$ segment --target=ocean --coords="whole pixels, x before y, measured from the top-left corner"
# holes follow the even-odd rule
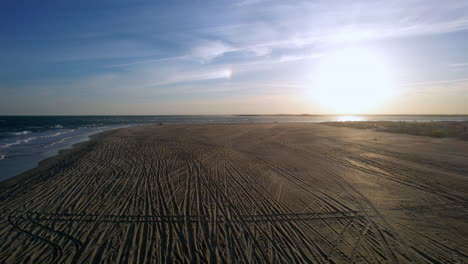
[[[416,122],[441,121],[468,121],[468,115],[456,115],[452,116],[446,115],[439,116],[433,115],[355,115],[351,116],[339,115],[288,116],[251,116],[247,115],[241,116],[215,115],[215,116],[204,115],[202,116],[0,116],[0,181],[5,180],[35,167],[39,161],[57,154],[59,150],[69,148],[74,144],[83,141],[88,140],[90,135],[106,130],[131,126],[162,123],[167,124],[210,123],[239,123],[262,122],[315,122],[338,121],[412,121]]]

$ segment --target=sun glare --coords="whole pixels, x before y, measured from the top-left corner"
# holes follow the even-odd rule
[[[317,70],[314,75],[312,94],[313,100],[329,110],[339,114],[355,114],[370,113],[393,95],[395,87],[395,84],[392,72],[385,59],[369,49],[357,48],[347,48],[323,57]]]
[[[344,116],[339,116],[336,121],[340,122],[357,121],[364,121],[364,118],[361,116],[346,115]]]

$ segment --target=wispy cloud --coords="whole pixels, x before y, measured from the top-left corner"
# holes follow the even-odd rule
[[[104,66],[107,68],[124,67],[139,65],[144,64],[152,64],[162,62],[166,62],[180,60],[189,59],[192,57],[188,56],[176,56],[174,57],[161,58],[151,59],[147,59],[135,60],[131,62],[125,63],[113,64]]]
[[[468,70],[468,63],[450,63],[452,64],[448,64],[447,67],[449,70],[456,71],[464,71]]]
[[[468,5],[459,2],[447,3],[436,1],[400,1],[396,2],[382,1],[355,1],[347,3],[340,1],[313,2],[307,1],[295,1],[294,4],[279,2],[270,2],[264,5],[260,4],[253,7],[249,7],[248,11],[239,11],[239,17],[247,13],[261,12],[262,16],[258,19],[254,17],[247,23],[233,25],[229,24],[222,27],[208,28],[203,30],[204,33],[209,33],[219,39],[233,43],[230,49],[251,51],[260,50],[255,55],[268,55],[278,49],[288,49],[295,50],[313,45],[318,46],[325,46],[338,43],[357,42],[389,38],[397,38],[411,36],[438,34],[460,31],[468,29]]]
[[[267,0],[241,0],[234,3],[235,6],[243,7],[252,5],[261,3],[269,1]]]
[[[210,41],[205,40],[198,43],[197,44],[197,45],[192,48],[191,53],[193,57],[201,59],[204,62],[209,61],[217,57],[229,52],[235,51],[237,50],[233,47],[219,40],[211,41]]]
[[[247,0],[234,3],[234,10],[220,9],[220,13],[214,13],[212,19],[226,18],[226,22],[200,26],[165,40],[183,47],[176,52],[160,54],[162,58],[152,59],[144,58],[159,50],[150,46],[139,46],[135,44],[125,52],[112,53],[117,57],[139,57],[135,60],[127,63],[113,64],[113,66],[128,66],[137,64],[169,62],[173,60],[192,59],[204,64],[210,63],[214,60],[229,54],[231,58],[249,59],[255,61],[260,57],[281,56],[288,58],[306,56],[312,48],[314,53],[320,53],[329,46],[351,43],[357,43],[382,39],[449,33],[468,29],[468,4],[458,1],[443,3],[439,1],[421,1],[417,0],[401,1],[354,1],[346,3],[339,1],[297,1],[293,3],[278,1]],[[90,54],[78,54],[67,59],[89,57],[111,57],[109,50],[120,51],[119,45],[129,45],[124,43],[116,46],[96,50]],[[194,20],[198,19],[198,15],[194,14]],[[207,8],[206,12],[215,12]],[[149,29],[145,34],[152,34]],[[143,17],[148,14],[145,10]]]
[[[440,80],[435,81],[421,82],[410,82],[405,84],[405,86],[426,86],[444,84],[464,84],[468,83],[468,78],[462,78],[458,79]]]

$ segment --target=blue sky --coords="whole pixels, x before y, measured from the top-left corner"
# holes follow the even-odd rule
[[[5,0],[0,11],[0,114],[176,114],[299,113],[323,114],[338,112],[314,99],[314,80],[320,67],[330,54],[350,46],[370,50],[382,57],[391,68],[395,82],[394,95],[366,113],[394,114],[468,114],[468,1],[409,0],[405,1],[272,1],[262,0],[226,1],[139,1],[132,0],[76,1],[33,1]]]

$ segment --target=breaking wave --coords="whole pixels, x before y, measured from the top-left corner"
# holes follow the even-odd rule
[[[2,144],[4,145],[0,145],[0,149],[2,149],[9,148],[9,147],[21,144],[28,143],[34,140],[39,139],[52,138],[57,137],[64,134],[73,132],[76,130],[66,130],[68,131],[55,132],[57,133],[43,135],[39,136],[34,136],[25,138],[21,138],[13,142]],[[30,133],[30,131],[25,131],[16,133],[14,134],[20,136],[22,135],[25,135]]]
[[[26,131],[28,130],[24,131],[11,133],[14,135],[25,135],[31,133],[31,131]]]
[[[6,148],[16,145],[30,142],[31,141],[38,138],[39,137],[29,137],[29,138],[18,140],[14,142],[10,143],[6,143],[6,144],[0,146],[0,148]]]

